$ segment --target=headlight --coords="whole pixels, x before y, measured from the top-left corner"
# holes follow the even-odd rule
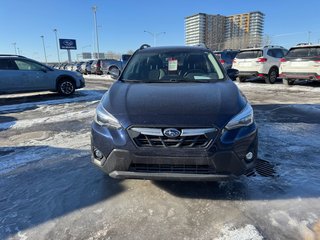
[[[249,103],[247,103],[243,110],[231,120],[229,122],[226,126],[225,128],[228,130],[230,130],[241,127],[248,126],[252,124],[254,119],[253,114],[253,110]]]
[[[96,109],[95,120],[95,121],[98,125],[103,126],[110,127],[118,129],[122,127],[121,126],[117,119],[104,109],[104,108],[101,103],[100,103]]]

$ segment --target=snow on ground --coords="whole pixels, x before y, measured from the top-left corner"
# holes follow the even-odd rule
[[[19,129],[28,128],[34,125],[41,124],[48,124],[58,122],[62,122],[66,120],[67,119],[68,121],[75,120],[82,120],[82,119],[94,116],[94,112],[95,110],[96,109],[93,108],[89,109],[75,112],[59,113],[58,113],[54,116],[40,117],[42,118],[23,120],[15,121],[3,123],[0,123],[0,130],[3,129]],[[100,101],[98,101],[94,101],[90,103],[96,103]]]
[[[93,75],[89,74],[91,75],[83,75],[86,80],[88,79],[91,80],[107,80],[114,81],[111,77],[110,75],[95,75],[91,74]]]
[[[237,228],[230,226],[224,226],[221,230],[221,236],[217,238],[214,239],[217,240],[259,240],[263,240],[263,238],[258,231],[253,225],[245,225],[247,226],[241,228]]]
[[[4,114],[8,112],[16,112],[29,109],[40,106],[45,105],[54,105],[77,102],[95,100],[100,100],[103,94],[103,93],[91,90],[79,90],[75,93],[81,96],[73,96],[69,98],[67,97],[60,99],[44,100],[46,101],[29,102],[16,104],[6,105],[0,106],[0,114]]]
[[[320,237],[320,182],[319,178],[320,160],[320,96],[320,89],[302,86],[295,86],[288,88],[279,84],[272,85],[249,83],[238,84],[253,105],[259,130],[259,157],[271,163],[276,169],[276,177],[244,177],[234,182],[224,182],[217,185],[206,183],[159,183],[151,181],[126,180],[118,183],[106,178],[90,164],[90,123],[93,119],[95,107],[104,91],[81,90],[78,97],[62,99],[54,99],[0,106],[0,113],[10,120],[0,122],[0,174],[7,177],[1,180],[4,188],[15,188],[7,196],[0,198],[0,206],[4,211],[0,218],[0,236],[10,236],[14,239],[25,238],[54,239],[81,238],[88,239],[92,235],[94,239],[123,236],[135,238],[153,236],[164,239],[176,236],[188,238],[249,240],[254,239],[316,239]],[[29,185],[36,184],[29,189],[19,177],[19,173],[28,176],[28,170],[38,177],[31,178]],[[37,209],[41,204],[46,205],[45,209]],[[95,196],[102,196],[95,201],[91,200]],[[34,208],[27,209],[32,203]],[[74,130],[71,125],[78,125]],[[11,121],[10,117],[17,120]]]
[[[0,123],[0,131],[10,131],[13,133],[19,133],[17,137],[16,134],[9,134],[6,138],[2,138],[1,143],[2,150],[0,153],[1,162],[0,167],[0,173],[5,173],[32,162],[41,160],[45,161],[52,160],[56,157],[58,152],[65,148],[65,154],[73,158],[88,155],[90,138],[90,134],[88,130],[73,133],[62,131],[57,133],[49,130],[49,126],[58,124],[63,125],[68,122],[72,121],[83,122],[88,126],[83,129],[88,129],[95,113],[95,108],[103,94],[103,92],[88,90],[82,90],[79,97],[68,98],[31,102],[9,105],[0,106],[0,112],[4,112],[17,110],[29,113],[26,117],[12,121]],[[44,125],[48,125],[48,131],[34,131],[30,132],[27,130],[33,128],[35,129]],[[76,154],[74,150],[85,150]],[[14,115],[20,116],[18,112]],[[30,108],[33,110],[28,110]]]

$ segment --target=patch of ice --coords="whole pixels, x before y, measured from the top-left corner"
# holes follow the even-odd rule
[[[93,119],[95,109],[93,108],[88,110],[83,110],[76,112],[71,112],[59,114],[52,116],[45,117],[33,119],[28,119],[24,120],[14,121],[4,123],[0,123],[0,131],[1,129],[5,130],[10,128],[11,129],[21,129],[28,128],[34,125],[40,124],[44,124],[60,122],[68,120],[68,121],[75,120],[79,120],[92,117]]]
[[[264,238],[254,226],[249,224],[244,227],[238,229],[231,226],[224,226],[221,230],[221,235],[217,238],[214,239],[217,240],[261,240]]]
[[[44,105],[55,105],[69,103],[94,100],[100,100],[103,95],[103,93],[91,90],[79,90],[84,96],[70,98],[58,99],[44,101],[34,102],[23,103],[8,105],[0,106],[0,113],[5,113],[14,111],[15,112],[36,107],[38,107]]]
[[[11,127],[15,125],[16,121],[12,121],[8,122],[0,123],[0,132],[2,130],[6,130],[11,128]]]

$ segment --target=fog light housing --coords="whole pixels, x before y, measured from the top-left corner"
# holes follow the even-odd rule
[[[94,149],[94,157],[99,160],[102,160],[104,156],[103,156],[102,152],[97,149]]]
[[[248,152],[245,157],[246,161],[248,161],[249,162],[253,160],[253,153],[252,152]]]

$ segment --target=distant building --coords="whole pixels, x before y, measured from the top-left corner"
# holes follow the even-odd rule
[[[224,48],[225,30],[226,17],[225,16],[217,15],[206,15],[205,39],[205,43],[207,47],[214,50],[216,49],[220,49]]]
[[[202,13],[198,13],[200,14],[193,15],[185,18],[185,37],[186,45],[196,45],[201,43],[205,43],[206,22],[206,14]]]
[[[263,38],[264,22],[264,14],[260,12],[249,12],[251,13],[238,14],[227,17],[225,28],[225,48],[237,48],[256,47],[261,46]]]
[[[202,43],[206,44],[206,46],[213,50],[221,50],[225,48],[231,48],[235,49],[261,46],[262,42],[264,23],[264,14],[260,12],[252,12],[248,13],[233,15],[227,17],[220,15],[211,15],[203,13],[199,13],[185,18],[185,41],[186,45],[196,45]]]

